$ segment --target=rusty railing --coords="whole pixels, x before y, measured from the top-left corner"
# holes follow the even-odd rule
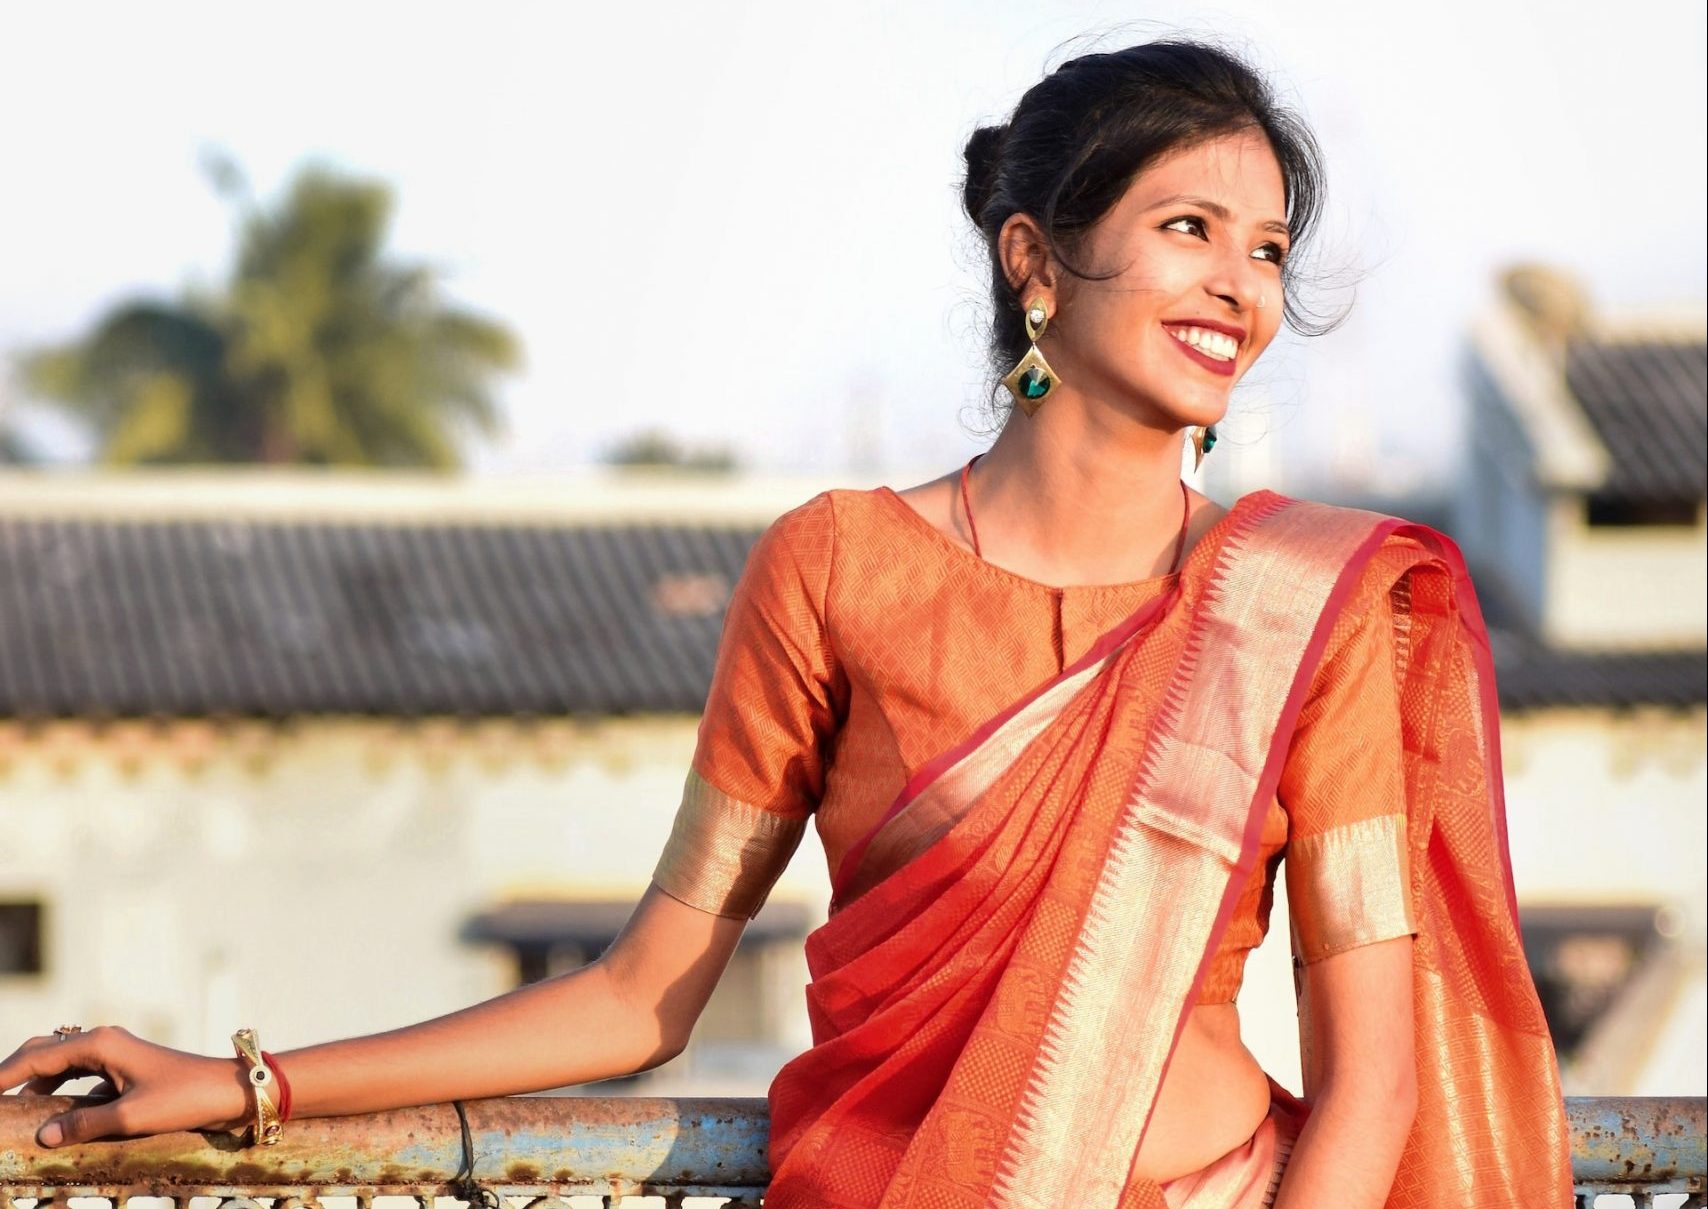
[[[269,1149],[242,1148],[225,1136],[182,1133],[132,1141],[42,1150],[33,1144],[34,1131],[43,1119],[71,1102],[0,1097],[0,1209],[25,1209],[18,1201],[65,1209],[68,1197],[105,1198],[121,1209],[134,1197],[168,1197],[175,1209],[191,1209],[192,1198],[218,1198],[218,1209],[263,1209],[255,1197],[270,1198],[274,1209],[319,1209],[322,1198],[352,1198],[358,1209],[374,1209],[374,1198],[402,1196],[434,1209],[434,1197],[454,1196],[464,1154],[459,1123],[450,1105],[292,1123],[280,1145]],[[767,1105],[762,1099],[519,1097],[473,1102],[467,1106],[476,1182],[500,1199],[487,1209],[564,1209],[580,1196],[585,1205],[614,1206],[624,1196],[662,1197],[673,1209],[693,1198],[726,1198],[731,1205],[759,1206],[766,1182]],[[1703,1098],[1574,1098],[1567,1101],[1580,1206],[1701,1207],[1708,1189]]]

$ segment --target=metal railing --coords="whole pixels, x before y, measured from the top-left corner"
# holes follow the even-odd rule
[[[360,1116],[293,1121],[279,1146],[246,1149],[224,1135],[180,1133],[130,1141],[41,1150],[32,1139],[41,1120],[73,1102],[0,1097],[0,1209],[24,1209],[19,1200],[64,1209],[68,1197],[106,1198],[118,1209],[135,1197],[166,1197],[181,1209],[198,1197],[220,1198],[220,1209],[262,1209],[255,1197],[273,1198],[274,1209],[318,1209],[323,1198],[352,1197],[359,1209],[372,1209],[375,1197],[409,1196],[430,1209],[436,1197],[457,1196],[464,1151],[456,1111],[445,1105]],[[767,1105],[763,1099],[516,1097],[467,1104],[476,1183],[499,1197],[499,1209],[565,1209],[569,1197],[597,1198],[584,1204],[614,1205],[624,1196],[662,1197],[668,1207],[682,1206],[686,1198],[728,1198],[733,1205],[760,1206],[766,1182]],[[1579,1206],[1623,1204],[1702,1207],[1708,1186],[1703,1098],[1573,1098],[1568,1101]]]

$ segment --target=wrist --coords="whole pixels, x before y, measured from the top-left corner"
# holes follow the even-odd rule
[[[254,1124],[252,1094],[245,1063],[239,1059],[208,1058],[213,1074],[214,1098],[210,1108],[210,1118],[206,1129],[240,1133]]]

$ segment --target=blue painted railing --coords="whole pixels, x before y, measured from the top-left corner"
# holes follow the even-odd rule
[[[407,1196],[432,1209],[435,1196],[455,1196],[464,1157],[459,1121],[450,1105],[293,1122],[278,1147],[243,1148],[224,1135],[179,1134],[45,1151],[33,1145],[34,1130],[45,1116],[71,1103],[3,1096],[0,1100],[0,1209],[24,1209],[19,1200],[64,1207],[67,1196],[107,1198],[117,1206],[137,1196],[167,1197],[181,1209],[194,1197],[219,1197],[222,1209],[261,1209],[255,1197],[273,1198],[275,1209],[318,1209],[321,1198],[350,1197],[364,1209],[378,1196]],[[565,1209],[564,1198],[587,1196],[612,1206],[625,1195],[662,1196],[670,1207],[689,1197],[727,1197],[736,1205],[759,1206],[766,1182],[767,1106],[759,1099],[516,1097],[467,1104],[476,1183],[500,1197],[504,1209]],[[1637,1206],[1703,1205],[1708,1186],[1704,1100],[1699,1098],[1568,1098],[1580,1206],[1589,1207],[1602,1195],[1629,1196]]]

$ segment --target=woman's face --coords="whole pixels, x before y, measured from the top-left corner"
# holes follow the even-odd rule
[[[1140,173],[1114,208],[1093,229],[1075,261],[1095,272],[1121,271],[1105,281],[1087,281],[1062,273],[1043,350],[1063,381],[1089,400],[1139,408],[1145,421],[1169,429],[1212,423],[1224,416],[1232,387],[1274,338],[1282,318],[1281,261],[1289,251],[1283,177],[1276,157],[1260,131],[1222,137],[1166,156]]]

